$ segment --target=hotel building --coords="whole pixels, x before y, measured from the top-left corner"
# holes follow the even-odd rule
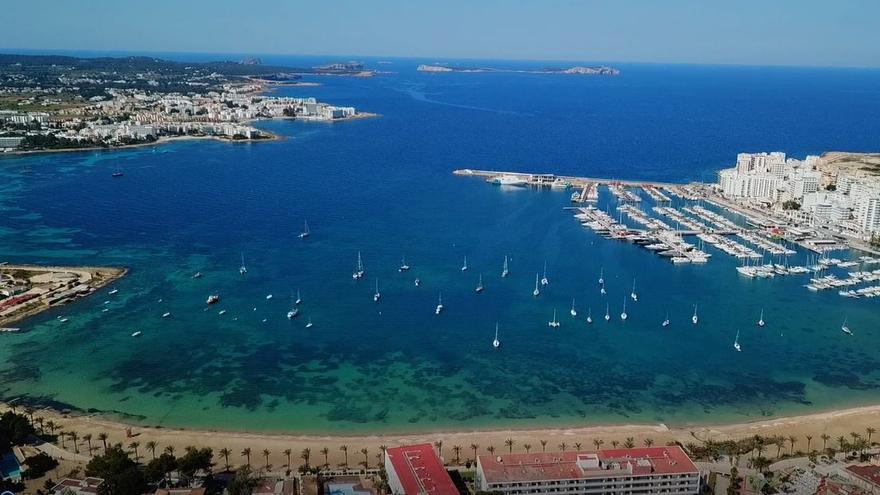
[[[392,495],[459,495],[459,492],[430,443],[388,448],[385,455],[385,468]]]

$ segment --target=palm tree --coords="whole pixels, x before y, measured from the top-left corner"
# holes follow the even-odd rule
[[[329,467],[328,457],[329,453],[329,449],[327,447],[323,447],[320,452],[324,457],[325,461],[324,465],[325,467]]]
[[[612,440],[611,443],[612,447],[615,449],[617,449],[619,445],[620,442],[616,440]]]
[[[564,452],[566,451],[567,446],[565,442],[563,442],[558,445],[558,446],[561,451]]]
[[[363,464],[365,469],[369,469],[368,462],[368,452],[369,452],[367,448],[361,448],[360,453],[364,455],[364,460]]]
[[[224,459],[225,467],[225,471],[229,472],[229,461],[228,459],[231,452],[229,449],[224,447],[219,450],[219,455],[221,455]]]
[[[89,455],[91,455],[93,450],[92,451],[92,446],[91,442],[92,438],[92,434],[88,433],[84,434],[82,438],[87,442]]]
[[[381,459],[380,457],[381,464],[384,464],[386,453],[388,446],[383,444],[379,446],[381,453]],[[459,450],[460,452],[461,448],[459,445]]]
[[[627,437],[624,443],[624,447],[630,449],[634,448],[635,445],[633,437]]]
[[[344,465],[347,469],[348,465],[347,454],[348,450],[348,446],[346,445],[342,445],[338,448],[344,453]]]
[[[168,445],[163,451],[173,457],[175,449],[173,445]]]
[[[44,418],[42,417],[37,417],[35,421],[39,425],[41,434],[44,433]]]
[[[473,443],[471,445],[470,443],[470,448],[473,450],[474,454],[474,462],[476,462],[477,458],[477,452],[480,447],[479,444]]]
[[[772,440],[773,444],[775,444],[777,448],[777,456],[775,457],[779,458],[781,454],[781,450],[784,446],[785,438],[780,436],[774,436]]]
[[[851,436],[853,440],[853,445],[857,444],[859,439],[861,438],[861,435],[855,432],[851,432],[850,434],[850,438]]]
[[[307,469],[310,465],[310,456],[311,452],[310,448],[304,448],[301,452],[300,456],[303,460]]]
[[[832,437],[826,433],[822,433],[820,436],[823,442],[823,448],[822,446],[823,453],[826,449],[826,445],[828,440]]]
[[[265,459],[266,465],[266,469],[268,472],[270,468],[269,461],[269,456],[271,452],[267,449],[263,449],[262,453]]]
[[[594,439],[593,441],[594,447],[595,445],[596,450],[599,450],[604,443],[604,440],[600,439]]]
[[[246,465],[250,467],[250,460],[251,450],[248,446],[248,448],[244,448],[241,453],[241,455],[246,457]]]
[[[454,445],[452,449],[455,457],[454,458],[456,466],[460,464],[460,455],[462,448],[460,445]]]
[[[490,454],[494,454],[495,450],[495,447],[491,445],[486,448],[486,449]]]
[[[806,435],[805,437],[807,441],[807,452],[810,453],[811,451],[810,449],[811,443],[813,436],[811,435]]]
[[[138,450],[139,445],[140,447],[140,443],[138,441],[134,441],[129,444],[129,448],[133,450],[135,455],[135,462],[137,463],[139,459]]]
[[[872,436],[875,432],[876,434],[876,429],[872,427],[868,426],[870,427],[866,427],[867,439],[869,445],[871,445]]]
[[[286,457],[287,461],[286,467],[289,471],[290,469],[290,463],[291,449],[288,448],[283,451],[283,453]]]
[[[514,444],[515,443],[513,439],[509,438],[505,440],[505,447],[506,445],[509,449],[509,453],[512,453],[512,448]]]
[[[527,454],[528,453],[529,453],[532,446],[530,443],[525,443],[524,442],[523,447]]]
[[[847,450],[847,444],[846,439],[844,436],[840,436],[836,439],[839,445],[839,450],[843,451]]]
[[[651,446],[655,443],[654,442],[651,438],[647,438],[645,439],[644,439],[643,443],[645,447],[653,447]]]
[[[146,442],[145,446],[147,449],[151,451],[152,460],[156,458],[155,451],[157,444],[156,442],[151,440],[151,441]]]
[[[74,445],[75,453],[79,453],[78,448],[78,435],[75,431],[71,431],[67,433],[72,441],[73,441]]]
[[[67,432],[62,430],[59,433],[58,437],[61,442],[61,447],[62,449],[66,449],[65,443],[65,439],[67,436]]]
[[[797,441],[797,438],[793,435],[788,437],[788,440],[790,444],[790,455],[793,455],[794,444],[795,445]]]
[[[547,440],[540,440],[540,441],[542,448],[542,452],[545,452],[546,450],[546,446],[548,442]]]
[[[438,450],[438,457],[441,457],[442,459],[442,450],[443,444],[442,440],[439,440],[434,442],[434,448],[435,446]]]
[[[576,451],[580,451],[581,449],[582,444],[579,442],[575,442],[574,445]]]
[[[107,450],[107,444],[108,434],[104,432],[100,432],[97,438],[102,442],[103,446],[104,453],[106,454]]]

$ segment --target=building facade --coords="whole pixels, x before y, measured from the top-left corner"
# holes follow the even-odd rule
[[[430,443],[397,447],[387,449],[385,455],[385,468],[390,489],[393,495],[456,495],[460,493]]]

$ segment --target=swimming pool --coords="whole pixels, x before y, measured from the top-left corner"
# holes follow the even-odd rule
[[[0,478],[5,479],[10,479],[14,481],[21,481],[21,469],[19,464],[13,453],[9,452],[3,454],[0,457]]]

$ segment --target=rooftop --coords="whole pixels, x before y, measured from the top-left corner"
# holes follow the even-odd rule
[[[699,470],[681,448],[676,446],[618,449],[594,451],[579,451],[544,453],[520,453],[495,456],[487,455],[479,456],[479,463],[482,468],[485,480],[489,483],[499,483],[528,480],[557,480],[615,476],[616,475],[641,476],[655,474],[672,474],[697,473]]]
[[[74,493],[98,493],[98,488],[104,481],[102,478],[88,477],[84,479],[78,479],[66,478],[53,487],[52,491],[55,493],[61,493],[68,489]]]
[[[430,443],[398,447],[387,449],[386,455],[403,487],[406,494],[414,494],[459,495],[458,491]]]
[[[863,480],[867,481],[875,486],[880,487],[880,466],[874,465],[866,465],[862,466],[854,465],[852,466],[847,466],[846,470]]]

